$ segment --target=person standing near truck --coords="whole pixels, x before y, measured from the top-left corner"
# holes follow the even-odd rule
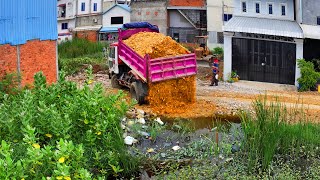
[[[212,72],[213,72],[210,86],[214,86],[212,85],[218,86],[218,82],[219,82],[218,78],[219,70],[219,61],[217,57],[216,56],[211,58],[214,60],[211,60],[212,64],[211,67],[212,65]]]

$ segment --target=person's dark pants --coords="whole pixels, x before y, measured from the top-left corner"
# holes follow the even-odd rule
[[[214,86],[212,85],[218,86],[218,82],[219,82],[217,78],[216,80],[216,72],[215,74],[214,72],[212,77],[210,86]]]

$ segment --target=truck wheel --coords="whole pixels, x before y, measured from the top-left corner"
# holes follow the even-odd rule
[[[114,88],[121,88],[121,87],[118,81],[117,75],[113,75],[111,78],[111,86]]]
[[[131,97],[132,99],[136,99],[139,105],[144,104],[145,102],[145,98],[142,87],[141,88],[137,82],[133,82],[131,85],[130,90]]]

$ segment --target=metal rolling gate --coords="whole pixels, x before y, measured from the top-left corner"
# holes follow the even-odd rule
[[[241,79],[245,80],[267,82],[273,83],[288,84],[295,84],[296,53],[296,45],[293,43],[288,43],[282,42],[261,40],[240,38],[233,38],[232,43],[232,70],[236,70]]]

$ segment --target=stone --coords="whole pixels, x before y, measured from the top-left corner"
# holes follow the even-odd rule
[[[179,146],[174,146],[173,145],[172,150],[176,151],[182,148]]]
[[[240,151],[240,147],[238,145],[234,144],[233,144],[231,148],[231,152],[234,153],[235,153],[239,151]]]
[[[149,136],[150,138],[150,133],[145,132],[141,131],[138,131],[139,134],[148,138]]]
[[[138,142],[139,141],[134,138],[130,136],[127,136],[124,140],[125,144],[128,145],[133,145],[133,144]]]
[[[144,118],[140,118],[136,121],[141,124],[145,124],[146,122]]]
[[[152,153],[156,151],[152,148],[150,148],[146,151],[149,153]]]
[[[164,123],[159,117],[154,120],[160,124],[160,125],[164,125]]]

